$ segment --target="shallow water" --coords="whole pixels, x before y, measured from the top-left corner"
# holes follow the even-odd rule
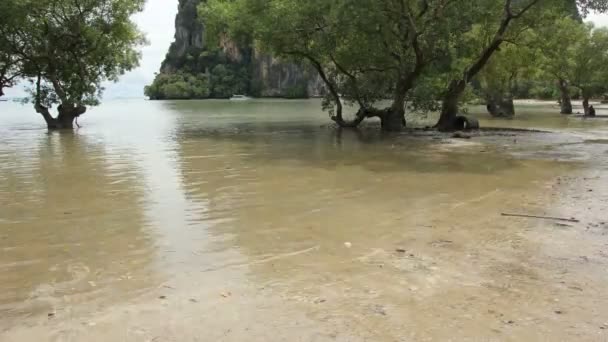
[[[536,340],[540,338],[594,340],[602,336],[608,298],[600,291],[608,283],[603,252],[608,242],[600,230],[585,225],[599,225],[606,199],[605,187],[596,184],[596,193],[588,193],[582,178],[605,179],[608,121],[570,118],[551,113],[551,108],[527,104],[515,120],[489,120],[475,108],[484,125],[547,129],[555,133],[482,135],[466,142],[432,134],[381,135],[375,129],[339,132],[328,126],[328,116],[320,111],[318,101],[259,100],[251,102],[154,102],[127,100],[109,102],[89,112],[79,121],[84,127],[72,133],[48,133],[30,108],[0,102],[0,341],[182,341],[303,340],[307,341]],[[580,218],[583,223],[569,230],[550,222],[500,217],[502,212],[519,212]],[[581,186],[567,188],[560,180],[569,178]]]

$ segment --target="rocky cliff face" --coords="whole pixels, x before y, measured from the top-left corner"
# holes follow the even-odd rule
[[[202,0],[179,0],[178,11],[175,22],[175,40],[171,45],[154,84],[146,88],[146,94],[152,98],[164,99],[173,98],[189,98],[226,97],[231,93],[244,93],[261,97],[285,97],[298,98],[321,95],[322,90],[322,82],[315,71],[308,67],[284,62],[272,56],[255,51],[251,46],[242,46],[224,37],[220,37],[218,46],[209,46],[205,41],[205,25],[198,19],[197,8]],[[197,88],[207,87],[206,91],[192,91],[187,89],[195,84]]]
[[[308,94],[308,96],[320,96],[323,88],[322,81],[314,69],[290,63],[286,63],[272,56],[254,51],[252,61],[252,86],[260,90],[258,95],[264,97],[300,97],[299,94]]]
[[[174,61],[185,58],[188,51],[195,49],[203,49],[204,45],[204,26],[197,19],[197,7],[201,0],[179,0],[178,7],[178,13],[175,20],[175,39],[170,47],[167,55],[161,66],[161,72],[175,72],[179,67]]]

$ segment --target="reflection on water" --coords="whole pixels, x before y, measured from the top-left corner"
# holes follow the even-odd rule
[[[8,135],[3,135],[0,151],[0,222],[1,246],[0,269],[3,275],[0,285],[0,307],[4,318],[14,314],[32,313],[38,308],[46,311],[62,307],[71,300],[98,299],[104,296],[122,297],[132,291],[138,291],[147,284],[123,281],[133,277],[150,263],[153,251],[150,238],[142,230],[144,226],[141,174],[130,161],[121,157],[131,153],[127,150],[108,150],[107,146],[90,142],[86,137],[74,134],[48,134],[41,131],[18,131]]]
[[[500,338],[498,313],[530,316],[533,324],[555,294],[544,288],[556,266],[543,259],[537,242],[526,239],[523,233],[533,227],[498,218],[501,212],[512,210],[546,211],[549,204],[542,200],[549,181],[582,168],[580,163],[554,161],[569,150],[553,151],[565,141],[585,142],[573,136],[505,137],[458,142],[427,135],[382,135],[374,130],[338,131],[326,126],[327,118],[316,101],[259,101],[249,103],[116,101],[93,110],[81,120],[85,127],[74,133],[46,133],[39,118],[26,107],[2,103],[0,139],[0,327],[10,341],[19,336],[59,336],[75,328],[70,325],[33,330],[19,325],[19,320],[56,311],[58,323],[67,324],[62,312],[78,312],[83,316],[104,312],[108,323],[97,331],[77,333],[84,340],[109,340],[120,335],[128,311],[142,335],[129,340],[151,340],[157,332],[168,340],[181,334],[219,336],[230,326],[231,340],[268,337],[321,336],[318,340],[383,340],[449,338],[455,330],[464,336]],[[172,316],[164,331],[160,315],[140,302],[159,289],[169,291],[187,303],[162,308]],[[514,128],[532,121],[536,127],[567,128],[575,119],[523,111],[522,118],[506,122]],[[227,304],[217,302],[235,295],[227,290],[249,294]],[[517,139],[534,141],[534,152],[517,145]],[[532,329],[523,329],[517,335],[525,339],[539,335]],[[266,319],[278,322],[270,330],[254,324]],[[588,123],[574,124],[583,135]],[[133,305],[109,315],[127,302]],[[295,336],[293,322],[302,323]],[[231,319],[238,319],[242,325],[233,327]],[[602,141],[593,135],[586,141]],[[565,296],[564,301],[581,299]],[[594,127],[603,132],[603,123]]]

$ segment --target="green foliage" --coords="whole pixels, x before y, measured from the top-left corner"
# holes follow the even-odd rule
[[[14,2],[10,2],[0,2],[0,33],[6,33],[4,34],[0,34],[0,97],[4,96],[4,89],[12,87],[21,75],[20,67],[22,66],[22,58],[16,54],[14,50],[12,49],[14,36],[6,34],[11,30],[15,28],[23,25],[25,12],[17,12],[11,13],[7,11],[14,9]]]
[[[308,88],[307,84],[303,83],[292,86],[286,89],[284,93],[284,97],[290,99],[304,98],[308,98],[309,97]]]
[[[456,80],[467,85],[485,67],[495,51],[501,52],[487,72],[478,79],[483,88],[514,91],[520,78],[525,79],[537,74],[533,49],[508,47],[498,48],[505,42],[520,42],[527,31],[548,23],[542,19],[549,13],[560,12],[562,16],[577,17],[575,0],[533,0],[513,1],[501,0],[447,1],[391,0],[379,2],[375,0],[309,0],[208,0],[201,5],[199,12],[206,24],[208,41],[224,34],[237,39],[251,39],[261,48],[276,55],[310,63],[322,76],[329,91],[323,107],[331,112],[343,102],[357,104],[362,108],[370,108],[388,98],[392,99],[392,108],[397,108],[406,101],[415,108],[425,110],[437,110],[438,102]],[[601,8],[601,0],[583,5]]]
[[[135,49],[146,41],[131,19],[132,15],[142,10],[145,0],[2,0],[0,10],[3,17],[7,14],[17,17],[8,24],[0,25],[0,34],[8,43],[9,53],[20,61],[19,72],[36,85],[32,91],[32,101],[48,107],[55,104],[72,105],[97,105],[103,89],[101,85],[104,80],[117,81],[119,76],[139,65],[140,53]]]
[[[538,62],[540,58],[538,49],[534,48],[531,43],[531,37],[522,36],[517,44],[503,44],[500,50],[496,52],[492,58],[478,75],[477,79],[479,82],[479,95],[486,100],[497,99],[511,99],[517,97],[518,88],[521,82],[530,81],[538,78],[540,66]]]
[[[205,21],[209,40],[225,32],[231,37],[248,37],[256,42],[261,49],[282,57],[308,62],[322,74],[329,89],[327,103],[337,105],[339,97],[348,102],[356,103],[366,108],[386,98],[389,93],[400,94],[393,99],[397,107],[403,104],[406,92],[412,88],[423,69],[439,60],[445,60],[447,47],[452,40],[468,30],[474,17],[482,15],[487,7],[469,2],[439,1],[421,2],[417,0],[379,2],[374,0],[313,0],[309,1],[287,0],[209,0],[201,6],[200,12]]]
[[[608,90],[606,82],[608,78],[608,29],[602,28],[596,28],[591,24],[584,24],[568,18],[563,18],[558,21],[554,27],[537,30],[536,40],[542,55],[540,59],[541,67],[547,79],[561,79],[567,81],[570,85],[579,89],[584,97],[588,98],[601,95]]]
[[[152,84],[144,88],[145,95],[154,100],[189,99],[228,98],[235,94],[244,94],[248,93],[249,81],[247,68],[238,64],[216,64],[209,73],[205,74],[201,73],[196,74],[186,71],[182,71],[171,73],[165,72],[158,74]]]
[[[608,90],[608,85],[605,80],[608,80],[608,29],[604,28],[595,28],[590,25],[586,26],[587,32],[586,38],[578,42],[576,52],[573,57],[574,67],[568,71],[571,84],[581,90],[583,98],[587,99],[591,97],[602,95]]]
[[[247,93],[248,84],[247,69],[239,69],[232,66],[221,64],[217,64],[211,71],[210,80],[211,78],[212,94],[214,98],[229,98],[235,94],[243,94]]]

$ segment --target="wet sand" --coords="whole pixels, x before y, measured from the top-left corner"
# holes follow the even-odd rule
[[[165,123],[149,137],[125,138],[99,127],[73,136],[53,136],[26,150],[10,140],[1,151],[0,207],[0,341],[540,341],[598,341],[608,338],[608,273],[608,216],[608,150],[605,127],[556,130],[552,133],[483,133],[465,141],[444,136],[361,136],[316,128],[251,126],[234,133],[231,127],[211,132],[199,131],[186,111],[180,110],[176,122]],[[574,218],[580,223],[500,216],[503,212]],[[65,181],[51,181],[68,167],[73,175]],[[40,132],[32,132],[32,140],[38,142]]]

